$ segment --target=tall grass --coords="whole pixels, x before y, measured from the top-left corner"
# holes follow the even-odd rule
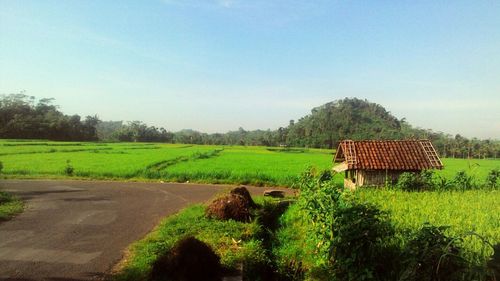
[[[426,222],[436,226],[449,226],[444,233],[454,237],[464,237],[463,245],[471,259],[479,263],[485,262],[486,258],[492,253],[492,249],[488,246],[477,235],[468,235],[472,232],[481,236],[492,244],[500,242],[500,194],[499,190],[475,190],[459,192],[448,191],[444,192],[409,192],[379,189],[366,189],[358,190],[360,200],[373,203],[391,214],[391,219],[401,236],[407,231],[418,231]]]

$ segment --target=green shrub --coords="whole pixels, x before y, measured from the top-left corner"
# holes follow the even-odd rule
[[[332,275],[339,280],[363,280],[382,279],[391,270],[385,270],[388,265],[390,268],[397,255],[397,251],[389,247],[387,241],[393,235],[393,230],[387,218],[387,214],[381,211],[371,204],[358,202],[355,194],[342,188],[335,183],[324,172],[317,175],[314,171],[310,170],[303,174],[299,185],[301,193],[297,204],[304,215],[304,219],[310,227],[307,239],[312,239],[316,248],[314,253],[317,260],[314,269],[315,273],[309,273],[309,275],[321,275],[318,280],[327,280],[325,276]]]
[[[469,175],[464,171],[463,170],[458,172],[457,172],[455,176],[452,181],[452,182],[454,189],[459,190],[468,190],[477,189],[478,185],[475,178],[473,176]]]
[[[0,175],[2,173],[3,167],[3,163],[4,162],[0,161]]]
[[[498,183],[500,176],[500,170],[494,169],[489,172],[483,185],[479,184],[476,178],[472,175],[467,174],[464,170],[457,172],[451,180],[443,176],[437,175],[431,170],[425,170],[419,173],[406,172],[401,174],[396,185],[394,187],[399,190],[406,191],[438,191],[455,190],[460,191],[477,189],[482,187],[487,188],[495,189],[499,186]]]
[[[333,239],[331,245],[330,259],[333,273],[338,280],[386,280],[393,271],[393,265],[398,253],[395,248],[388,246],[388,242],[394,233],[394,231],[388,219],[388,215],[380,210],[372,204],[353,202],[349,205],[340,206],[335,212],[333,222],[331,226],[333,231]]]
[[[64,170],[64,173],[69,176],[73,176],[74,171],[74,167],[71,165],[71,161],[69,160],[66,161],[66,166]]]
[[[404,281],[435,280],[466,280],[464,276],[468,267],[464,259],[461,258],[462,249],[456,245],[461,240],[448,237],[444,234],[446,227],[435,227],[426,223],[421,230],[416,234],[414,238],[409,241],[403,253],[402,270],[399,280]]]
[[[486,187],[494,189],[498,188],[499,186],[498,181],[499,183],[500,175],[500,170],[498,169],[492,169],[488,174],[486,178],[485,185]],[[1,172],[1,168],[0,169]],[[0,166],[1,167],[1,164]]]
[[[330,244],[333,238],[333,230],[331,226],[335,209],[341,204],[340,199],[343,189],[343,187],[339,185],[332,180],[324,176],[324,173],[317,174],[313,169],[309,169],[300,178],[298,186],[300,190],[300,197],[297,203],[305,216],[307,216],[312,225],[313,232],[309,234],[317,241],[320,241],[317,246],[317,250],[318,258],[326,263],[328,262],[330,249]]]
[[[429,170],[425,170],[419,173],[407,172],[401,174],[396,185],[397,189],[405,191],[427,191],[435,189],[435,185],[433,179],[434,175],[433,171]]]

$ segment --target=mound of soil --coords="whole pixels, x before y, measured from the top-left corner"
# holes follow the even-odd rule
[[[241,196],[247,201],[250,208],[256,208],[257,206],[253,200],[249,192],[245,186],[240,186],[235,188],[230,191],[230,194],[240,195]]]
[[[206,209],[206,213],[207,217],[209,217],[221,220],[227,220],[231,219],[242,222],[247,222],[251,219],[249,201],[242,196],[237,194],[231,194],[215,199]]]
[[[150,280],[159,281],[163,280],[178,281],[198,281],[202,280],[211,281],[221,281],[222,268],[220,263],[220,259],[208,245],[201,241],[191,236],[180,240],[174,246],[166,255],[160,257],[153,265]]]

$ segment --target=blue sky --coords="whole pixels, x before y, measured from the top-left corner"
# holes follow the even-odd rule
[[[172,130],[190,128],[208,132],[222,132],[240,127],[247,129],[275,129],[310,112],[311,108],[333,100],[349,97],[365,98],[382,105],[399,118],[405,117],[411,124],[448,133],[485,138],[500,138],[500,1],[261,1],[226,0],[76,1],[0,1],[0,93],[5,94],[25,90],[28,95],[54,98],[65,113],[85,115],[96,114],[103,120],[140,120]]]

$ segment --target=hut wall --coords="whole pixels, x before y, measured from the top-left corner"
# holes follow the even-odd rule
[[[403,171],[379,170],[358,170],[357,173],[356,182],[357,186],[384,186],[387,179],[391,183],[395,183]]]

